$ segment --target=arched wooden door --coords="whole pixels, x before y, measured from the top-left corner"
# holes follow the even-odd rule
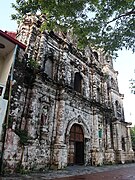
[[[68,159],[68,163],[69,165],[74,164],[84,164],[84,136],[83,131],[81,126],[77,124],[74,124],[71,128],[70,132],[69,143],[69,148]]]

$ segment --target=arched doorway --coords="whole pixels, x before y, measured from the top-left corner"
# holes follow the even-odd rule
[[[69,148],[68,159],[68,163],[69,165],[74,164],[84,164],[84,136],[83,131],[81,126],[77,124],[74,124],[71,128],[70,132],[69,141]]]

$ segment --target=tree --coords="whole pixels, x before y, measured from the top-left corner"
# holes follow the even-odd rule
[[[131,138],[133,150],[135,150],[135,126],[133,127],[131,127]]]
[[[79,47],[87,45],[93,46],[98,48],[101,47],[106,51],[110,52],[111,54],[124,47],[127,49],[131,49],[134,53],[135,49],[135,8],[135,4],[134,0],[121,0],[117,1],[111,0],[16,0],[16,4],[11,5],[17,10],[17,14],[12,16],[13,19],[18,19],[22,18],[25,14],[30,12],[32,13],[36,13],[39,11],[46,16],[46,21],[42,27],[42,29],[49,29],[47,30],[56,29],[60,29],[64,32],[66,29],[73,28],[73,33],[77,35],[78,39],[78,45]]]
[[[129,83],[130,87],[129,88],[131,89],[131,93],[134,94],[135,94],[135,79],[131,79],[129,80],[130,84]]]

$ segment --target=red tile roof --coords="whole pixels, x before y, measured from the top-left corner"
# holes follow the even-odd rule
[[[11,42],[18,45],[20,48],[25,49],[26,47],[27,46],[23,44],[16,39],[16,33],[10,32],[8,34],[8,31],[4,32],[1,30],[0,31],[0,36],[4,37],[5,38]],[[10,34],[10,35],[9,36],[9,34]]]
[[[4,32],[13,38],[16,39],[16,35],[17,33],[16,32],[6,31]]]

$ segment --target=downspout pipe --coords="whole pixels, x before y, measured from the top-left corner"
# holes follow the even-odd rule
[[[8,99],[8,104],[6,116],[6,122],[5,120],[6,130],[8,127],[8,120],[10,112],[11,95],[12,91],[13,79],[14,69],[16,58],[17,53],[18,45],[16,45],[15,48],[13,56],[13,62],[11,67],[10,80],[9,90]]]
[[[14,51],[13,56],[13,60],[11,68],[10,78],[10,82],[8,96],[8,104],[6,113],[4,123],[3,123],[4,125],[3,130],[2,145],[0,160],[0,175],[4,174],[3,169],[3,163],[4,155],[4,151],[6,136],[6,132],[8,128],[8,122],[10,111],[11,96],[13,81],[14,69],[16,58],[18,47],[18,45],[16,45]]]

